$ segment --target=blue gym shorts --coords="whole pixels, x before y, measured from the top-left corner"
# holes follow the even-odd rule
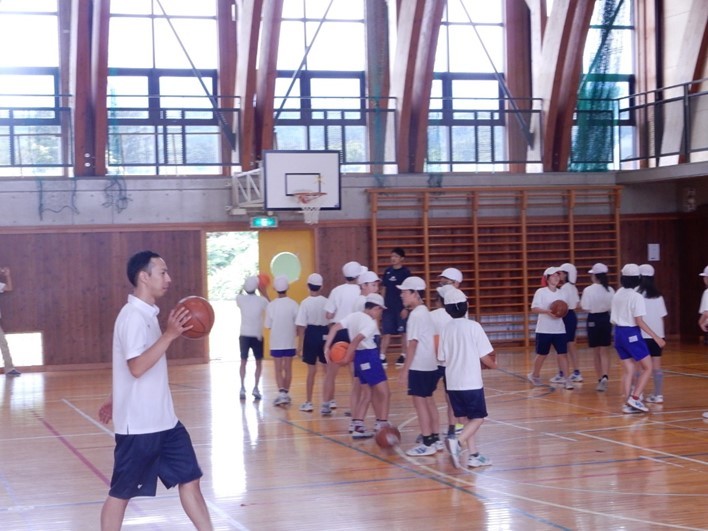
[[[270,354],[272,358],[290,358],[295,357],[296,353],[296,348],[290,349],[271,349]]]
[[[188,483],[202,477],[202,472],[200,468],[188,432],[179,420],[175,427],[169,430],[154,433],[131,435],[115,434],[114,466],[109,495],[119,499],[128,499],[138,496],[155,496],[158,477],[167,489],[176,485]]]
[[[536,354],[541,355],[549,355],[551,346],[553,346],[557,354],[567,354],[567,339],[565,333],[560,334],[536,333],[535,339],[536,341]]]
[[[328,327],[317,325],[307,325],[304,332],[303,343],[303,362],[309,365],[314,365],[318,362],[325,364],[326,360],[324,354],[324,346],[326,337],[328,333]]]
[[[428,371],[408,370],[408,390],[407,394],[410,396],[424,397],[428,397],[432,396],[437,387],[438,382],[441,376],[441,372],[437,369],[433,371]]]
[[[650,354],[653,357],[661,357],[662,355],[663,349],[658,345],[654,339],[650,338],[643,338],[646,344]]]
[[[368,385],[372,387],[382,382],[388,380],[380,358],[378,349],[355,350],[354,367],[354,376],[358,378],[362,384]]]
[[[383,311],[381,319],[381,328],[382,334],[386,335],[391,334],[396,335],[405,333],[407,320],[402,318],[401,315],[402,308],[388,308]]]
[[[483,389],[475,389],[473,390],[452,390],[447,392],[455,417],[465,417],[469,419],[473,419],[484,418],[488,416],[485,398]]]
[[[610,312],[602,312],[600,313],[589,313],[587,319],[587,326],[588,346],[592,348],[599,347],[607,347],[611,345],[612,335],[612,325],[610,321]]]
[[[614,345],[621,360],[632,359],[639,361],[649,355],[649,351],[645,341],[642,338],[639,326],[615,326],[615,341]]]
[[[563,321],[565,325],[566,331],[566,338],[567,342],[571,342],[575,341],[576,336],[577,324],[577,316],[575,311],[571,309],[568,312],[564,318],[563,316]]]
[[[239,336],[240,355],[242,360],[247,360],[248,358],[249,349],[253,351],[254,358],[257,360],[262,360],[264,356],[264,344],[263,340],[256,337],[246,336]]]

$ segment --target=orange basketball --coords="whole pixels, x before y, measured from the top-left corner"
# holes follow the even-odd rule
[[[562,300],[555,300],[551,305],[549,309],[555,317],[560,318],[564,317],[568,312],[568,306],[566,302]]]
[[[210,303],[204,298],[197,296],[189,296],[182,299],[178,302],[177,308],[184,307],[190,312],[190,318],[185,325],[193,327],[183,333],[182,336],[190,339],[199,339],[208,335],[214,323],[215,317],[214,311]]]
[[[340,341],[333,344],[330,349],[329,355],[329,359],[333,362],[339,364],[343,363],[346,357],[347,350],[349,346],[349,343],[344,341]]]
[[[375,435],[375,440],[378,446],[385,449],[392,448],[400,444],[401,436],[400,431],[394,426],[388,425],[380,428]]]

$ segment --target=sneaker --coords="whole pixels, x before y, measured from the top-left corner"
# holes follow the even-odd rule
[[[5,372],[6,377],[7,376],[11,376],[16,377],[21,375],[21,372],[14,368],[9,371]]]
[[[539,386],[543,385],[541,378],[533,376],[533,373],[529,373],[526,378],[535,386]]]
[[[550,383],[559,384],[560,384],[564,383],[566,379],[564,376],[563,372],[558,372],[555,376],[550,379]]]
[[[245,388],[242,387],[240,390],[239,396],[240,400],[245,400],[246,396],[246,392]]]
[[[435,447],[436,451],[441,451],[445,449],[445,444],[442,440],[438,439],[434,442],[433,446]]]
[[[374,437],[374,432],[368,430],[363,426],[357,426],[355,430],[352,433],[352,439],[366,439]]]
[[[332,399],[329,403],[329,407],[332,409],[337,409],[337,405],[335,401],[333,400]]]
[[[475,468],[484,466],[488,466],[492,465],[492,460],[480,454],[476,455],[478,456],[470,455],[467,462],[467,466]]]
[[[292,400],[289,394],[287,393],[286,392],[284,397],[286,401],[286,402],[284,403],[289,404],[293,401]]]
[[[601,392],[603,392],[607,390],[608,384],[608,380],[606,377],[602,377],[598,382],[597,386],[596,387],[596,391]]]
[[[396,367],[402,367],[405,363],[405,355],[402,354],[397,358],[396,363]]]
[[[642,401],[638,399],[634,399],[631,395],[626,401],[627,405],[644,412],[648,412],[649,410],[642,402]]]
[[[255,400],[259,400],[263,397],[262,396],[258,388],[256,387],[255,387],[252,392],[252,394]]]
[[[405,455],[414,456],[424,456],[433,455],[436,453],[436,449],[434,445],[429,446],[423,445],[425,444],[420,444],[407,451]]]
[[[419,433],[415,440],[415,443],[418,444],[422,444],[423,442],[423,435]]]
[[[389,426],[391,426],[390,422],[377,420],[374,427],[374,431],[377,432],[384,427]]]
[[[288,404],[287,396],[283,393],[280,393],[277,398],[273,401],[274,406],[279,406]]]
[[[461,468],[460,459],[461,448],[458,440],[454,438],[447,438],[445,441],[445,445],[449,453],[454,466],[457,468]]]
[[[456,424],[455,427],[455,435],[458,436],[460,435],[464,428],[464,425],[462,424]]]
[[[570,378],[571,381],[579,383],[584,381],[582,374],[578,371],[574,371]]]
[[[570,390],[574,389],[574,386],[570,378],[566,378],[564,382],[564,387],[566,390]]]
[[[312,412],[314,408],[311,402],[304,402],[299,408],[300,411],[307,412]]]
[[[625,403],[622,407],[622,413],[627,414],[635,414],[642,413],[641,411],[630,406],[626,404]]]
[[[656,404],[660,404],[664,402],[664,400],[663,395],[660,395],[650,394],[646,399],[647,402]]]
[[[354,422],[355,421],[350,421],[348,431],[351,434],[355,431],[357,426],[356,425]]]
[[[333,413],[332,412],[331,406],[329,402],[326,402],[322,404],[320,411],[321,414],[325,416],[329,416]]]

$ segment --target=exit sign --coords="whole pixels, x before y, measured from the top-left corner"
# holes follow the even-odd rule
[[[256,216],[250,218],[250,228],[278,228],[278,221],[277,217],[273,216]]]

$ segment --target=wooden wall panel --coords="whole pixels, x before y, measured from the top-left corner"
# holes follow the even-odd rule
[[[145,249],[155,250],[166,259],[173,281],[172,288],[158,304],[161,309],[160,319],[163,324],[168,312],[182,296],[189,294],[204,294],[206,276],[202,234],[201,230],[164,230],[136,231],[125,231],[0,234],[0,263],[12,268],[15,291],[2,295],[3,326],[7,332],[41,332],[43,336],[45,365],[78,365],[110,362],[113,322],[131,290],[125,271],[126,262],[132,253]],[[205,341],[176,341],[170,351],[170,359],[206,359]]]
[[[368,221],[362,221],[361,223],[342,226],[318,226],[315,235],[316,268],[324,278],[323,295],[328,295],[331,289],[343,282],[342,268],[343,264],[349,261],[357,261],[372,269],[370,234]],[[383,271],[377,271],[380,275]]]

